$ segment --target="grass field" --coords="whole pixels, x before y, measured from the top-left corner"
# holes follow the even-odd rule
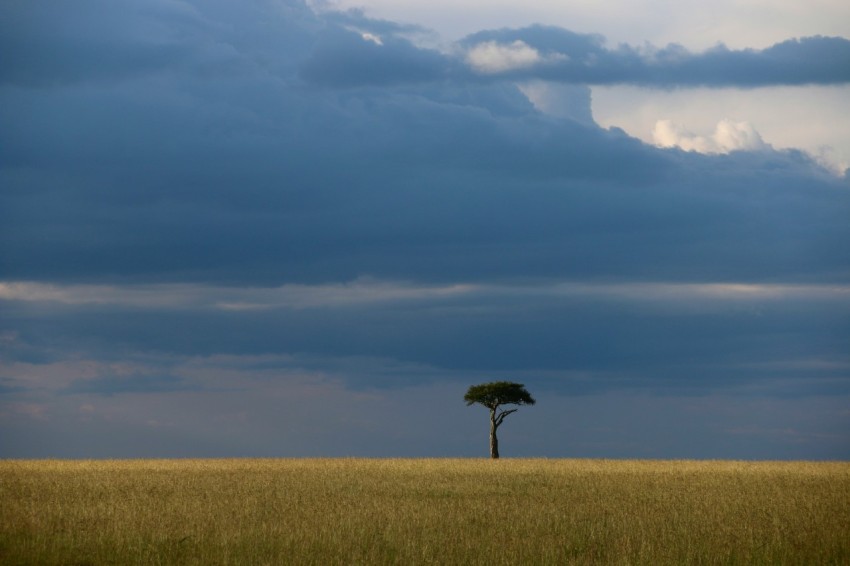
[[[850,564],[850,463],[761,463],[696,461],[321,459],[243,460],[32,461],[0,461],[0,564],[29,564],[589,564]]]

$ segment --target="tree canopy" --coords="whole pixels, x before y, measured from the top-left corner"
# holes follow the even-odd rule
[[[504,381],[499,381],[470,386],[464,398],[468,406],[477,403],[494,410],[499,406],[507,404],[526,405],[534,405],[536,401],[533,398],[525,388],[524,384]]]

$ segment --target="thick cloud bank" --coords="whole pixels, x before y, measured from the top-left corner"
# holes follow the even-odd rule
[[[557,27],[534,26],[526,28],[486,31],[473,34],[458,43],[454,52],[446,53],[418,48],[389,29],[386,36],[369,35],[372,41],[364,41],[365,34],[351,29],[338,30],[320,35],[316,50],[302,67],[302,75],[308,80],[322,85],[345,86],[373,84],[413,83],[446,79],[455,81],[518,80],[540,79],[563,83],[598,85],[627,84],[656,87],[760,87],[773,85],[844,84],[850,82],[850,40],[837,37],[810,37],[788,40],[762,50],[731,50],[721,44],[702,53],[693,53],[679,45],[672,44],[665,47],[620,45],[613,48],[607,46],[603,36],[576,33]],[[385,36],[389,41],[373,41]]]
[[[661,147],[678,147],[690,151],[696,151],[702,153],[728,153],[739,150],[750,151],[760,151],[768,148],[758,132],[749,124],[745,122],[733,122],[729,120],[722,120],[717,126],[713,135],[708,137],[696,135],[684,130],[669,120],[663,120],[656,123],[653,133],[654,142]]]
[[[3,89],[3,246],[0,264],[7,280],[138,278],[146,280],[212,280],[270,285],[292,281],[347,281],[363,275],[390,279],[471,280],[493,277],[621,277],[672,280],[833,280],[844,276],[847,199],[846,183],[826,176],[802,154],[768,152],[706,157],[655,150],[614,130],[542,116],[514,84],[452,81],[443,64],[448,56],[418,49],[401,36],[409,29],[350,15],[322,20],[300,4],[253,4],[232,14],[224,4],[140,3],[92,1],[73,8],[61,3],[49,10],[13,4],[3,21],[24,24],[6,38],[11,59]],[[469,47],[521,41],[547,53],[568,52],[569,61],[602,57],[601,40],[549,27],[482,33],[467,39]],[[417,77],[419,87],[378,88],[384,78]],[[636,56],[616,64],[625,69],[641,70],[644,60]],[[369,88],[333,90],[332,85],[371,84]],[[751,143],[730,146],[720,139],[722,149],[756,149]],[[505,54],[497,50],[481,54],[482,62]]]
[[[560,28],[535,26],[523,29],[480,32],[464,39],[468,60],[475,72],[488,75],[543,78],[548,80],[597,85],[622,83],[661,87],[688,86],[726,86],[749,87],[772,85],[831,84],[847,83],[850,79],[850,40],[833,37],[810,37],[785,41],[763,50],[730,50],[721,44],[702,53],[692,53],[680,45],[672,44],[662,48],[647,46],[637,48],[625,45],[609,49],[601,36],[577,34]]]
[[[528,445],[535,455],[693,455],[694,440],[673,435],[667,444],[641,444],[687,414],[659,399],[691,399],[707,456],[745,456],[754,439],[768,439],[760,455],[847,457],[846,414],[838,409],[850,394],[847,313],[850,199],[848,179],[827,172],[800,151],[775,151],[745,124],[729,123],[704,140],[666,124],[660,143],[710,154],[651,146],[593,122],[584,85],[623,82],[652,85],[756,85],[848,82],[848,41],[837,37],[791,40],[762,51],[607,48],[602,38],[546,27],[480,32],[444,52],[420,48],[414,40],[424,30],[351,13],[318,15],[299,2],[90,1],[4,4],[0,11],[0,386],[0,455],[121,455],[137,440],[138,454],[344,454],[408,454],[412,445],[434,454],[474,454],[475,438],[459,436],[446,447],[402,406],[425,399],[441,407],[474,379],[518,378],[580,414],[592,407],[601,422],[590,431],[540,403],[553,432]],[[445,429],[465,427],[466,411],[446,408]],[[647,409],[657,416],[643,431],[623,419]],[[784,422],[792,399],[807,399],[790,422]],[[546,81],[577,83],[546,90]],[[581,437],[563,446],[557,436]]]

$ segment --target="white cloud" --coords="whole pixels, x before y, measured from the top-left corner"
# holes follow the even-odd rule
[[[383,42],[381,38],[374,34],[367,32],[362,32],[361,37],[366,41],[368,41],[380,46],[383,46]]]
[[[477,44],[470,49],[467,54],[467,61],[473,69],[481,73],[491,74],[532,67],[542,63],[563,60],[566,56],[559,54],[555,54],[543,56],[536,50],[521,40],[517,40],[509,44],[501,44],[495,41],[488,41]]]
[[[702,88],[665,91],[630,86],[592,87],[594,119],[604,127],[618,127],[648,143],[657,143],[653,136],[656,125],[660,119],[668,119],[675,123],[687,124],[689,129],[697,131],[709,131],[715,128],[717,123],[727,116],[745,117],[750,123],[758,124],[758,131],[765,143],[778,150],[795,149],[805,151],[830,170],[840,174],[850,165],[850,113],[846,112],[846,102],[850,96],[850,85],[831,86],[777,87],[744,90],[738,89],[712,89]]]
[[[746,122],[733,122],[729,120],[723,120],[717,124],[713,139],[722,153],[738,150],[757,151],[769,148],[762,139],[760,135],[750,123]]]
[[[658,120],[653,131],[653,142],[660,147],[678,147],[687,151],[693,151],[712,154],[721,153],[729,153],[733,151],[761,151],[769,148],[752,125],[747,122],[734,122],[725,118],[717,124],[713,134],[706,136],[692,133],[670,120]]]
[[[485,73],[495,73],[534,66],[541,60],[539,53],[522,41],[518,40],[506,45],[491,41],[481,43],[471,48],[467,55],[468,62],[475,70]]]

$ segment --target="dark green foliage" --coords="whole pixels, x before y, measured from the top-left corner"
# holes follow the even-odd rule
[[[535,405],[535,401],[522,384],[504,381],[487,383],[471,386],[465,395],[464,398],[468,406],[477,403],[494,410],[500,405],[508,404],[527,405]]]

